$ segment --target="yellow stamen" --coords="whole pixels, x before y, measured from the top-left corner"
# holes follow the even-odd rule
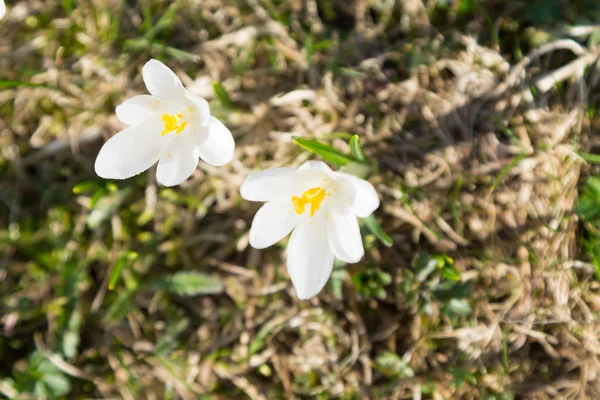
[[[303,193],[301,197],[293,196],[292,201],[295,211],[298,215],[303,214],[305,210],[307,205],[310,204],[310,212],[311,218],[320,207],[322,202],[328,194],[326,190],[319,187],[315,187],[308,190]]]
[[[187,121],[182,121],[183,116],[180,112],[174,115],[165,113],[162,116],[163,126],[164,128],[160,135],[163,136],[175,130],[176,135],[180,133],[184,130],[187,125]]]

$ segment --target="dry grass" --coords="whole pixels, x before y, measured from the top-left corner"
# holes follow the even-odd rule
[[[600,286],[579,239],[582,229],[573,211],[582,176],[595,172],[577,153],[597,149],[600,121],[592,112],[600,103],[597,28],[592,3],[544,1],[538,8],[519,1],[442,2],[413,0],[395,1],[279,0],[88,1],[84,2],[26,0],[17,2],[0,25],[0,287],[0,394],[10,398],[36,397],[153,399],[238,398],[511,399],[600,398]],[[358,265],[338,265],[329,284],[315,300],[297,301],[285,270],[281,245],[261,252],[248,247],[248,225],[258,206],[241,200],[237,191],[244,177],[254,169],[299,164],[311,156],[292,144],[292,136],[315,138],[347,151],[344,133],[359,134],[366,151],[380,166],[370,179],[383,198],[376,215],[395,243],[388,249],[366,234],[367,257]],[[230,127],[237,141],[236,160],[218,169],[201,163],[193,177],[175,190],[158,187],[151,172],[115,186],[100,180],[93,173],[93,160],[104,140],[122,128],[113,113],[116,104],[144,90],[139,70],[150,57],[159,57],[173,67],[191,91],[209,99],[213,112]],[[199,271],[223,282],[223,289],[211,295],[187,296],[164,290],[146,290],[145,283],[181,271]],[[114,289],[108,289],[111,270],[133,250],[138,259],[127,262]],[[213,93],[212,81],[221,81],[233,104],[221,104]],[[541,18],[559,2],[560,23]],[[424,272],[421,263],[438,262],[434,271]],[[459,282],[445,273],[454,268],[460,274]]]

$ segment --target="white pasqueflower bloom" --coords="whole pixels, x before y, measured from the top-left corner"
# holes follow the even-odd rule
[[[318,294],[324,286],[331,274],[334,257],[346,263],[356,263],[365,255],[357,217],[366,218],[379,206],[378,196],[373,186],[367,181],[343,172],[334,172],[322,161],[308,161],[296,169],[278,168],[252,173],[245,180],[240,189],[241,195],[245,200],[266,202],[255,215],[250,231],[249,240],[251,246],[258,249],[269,247],[285,237],[292,231],[287,250],[287,268],[293,284],[300,299],[308,299]]]
[[[137,95],[116,107],[116,114],[119,120],[130,126],[119,132],[107,141],[100,151],[95,164],[96,173],[101,177],[109,179],[125,179],[143,172],[158,162],[156,177],[163,186],[175,186],[189,178],[197,167],[199,158],[214,166],[220,166],[229,162],[233,157],[235,144],[231,132],[218,120],[210,115],[208,101],[187,91],[173,71],[159,61],[152,59],[145,64],[142,70],[143,79],[150,95]]]

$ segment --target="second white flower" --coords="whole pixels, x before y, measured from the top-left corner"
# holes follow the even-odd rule
[[[252,173],[246,179],[240,189],[242,197],[247,200],[266,202],[255,215],[250,231],[249,242],[252,247],[260,249],[270,246],[282,239],[292,232],[288,245],[287,260],[287,268],[299,299],[308,299],[319,293],[331,274],[334,258],[349,263],[356,263],[365,255],[357,217],[366,218],[380,205],[377,193],[371,184],[364,180],[343,172],[333,172],[325,163],[318,161],[308,161],[297,169],[279,168]]]

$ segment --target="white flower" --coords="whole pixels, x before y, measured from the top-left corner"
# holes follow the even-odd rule
[[[0,19],[2,19],[6,13],[6,6],[4,0],[0,0]]]
[[[255,216],[250,230],[249,241],[252,247],[259,249],[265,248],[274,244],[285,237],[293,230],[289,241],[287,255],[287,268],[293,284],[300,299],[308,299],[319,293],[331,274],[334,258],[349,263],[356,263],[365,255],[357,217],[366,218],[380,205],[377,193],[371,184],[364,180],[343,172],[333,172],[325,163],[318,161],[308,161],[296,170],[287,168],[278,168],[252,173],[245,180],[240,189],[241,195],[245,200],[267,202],[259,210]]]
[[[175,186],[189,178],[197,166],[199,158],[214,166],[220,166],[229,162],[233,157],[235,143],[229,130],[219,121],[210,115],[209,105],[203,98],[193,95],[185,89],[176,74],[158,60],[149,60],[142,69],[143,81],[151,95],[140,95],[127,100],[116,108],[116,115],[124,123],[131,126],[119,132],[107,141],[100,151],[95,164],[96,173],[101,177],[111,179],[125,179],[143,172],[158,162],[156,177],[159,182],[165,186]]]

